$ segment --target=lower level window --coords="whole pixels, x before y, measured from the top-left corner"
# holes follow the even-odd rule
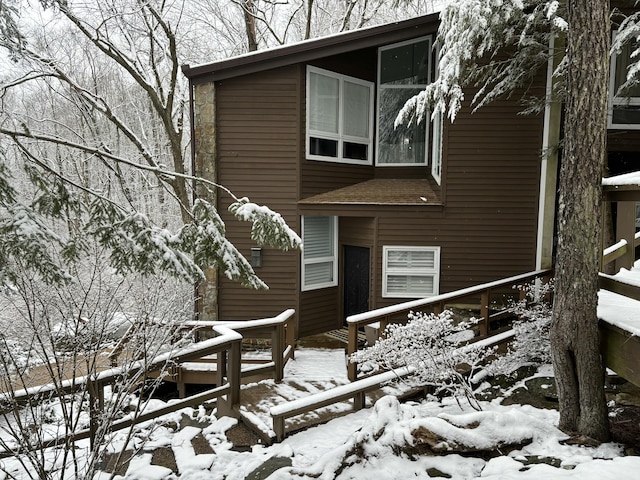
[[[383,297],[416,298],[437,295],[439,290],[440,247],[384,246],[383,251]]]
[[[303,242],[302,267],[302,290],[310,290],[328,287],[337,285],[337,217],[313,216],[303,216],[302,221],[302,238]]]

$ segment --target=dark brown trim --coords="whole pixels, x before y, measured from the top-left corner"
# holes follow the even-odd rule
[[[437,32],[439,13],[406,20],[329,36],[281,47],[264,50],[255,53],[242,55],[225,60],[201,65],[191,66],[187,64],[182,66],[182,70],[185,76],[191,79],[196,83],[202,83],[221,80],[293,64],[305,62],[351,51],[393,43],[423,35]]]

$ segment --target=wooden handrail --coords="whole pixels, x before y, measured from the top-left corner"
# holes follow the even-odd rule
[[[538,278],[549,277],[553,274],[553,269],[543,269],[515,276],[431,297],[405,302],[395,305],[384,307],[363,313],[349,316],[347,320],[349,336],[348,345],[348,355],[350,356],[358,350],[357,333],[359,328],[379,322],[380,326],[379,331],[382,332],[393,316],[402,315],[406,317],[410,312],[431,309],[437,313],[441,312],[447,303],[451,303],[472,296],[481,296],[481,315],[484,321],[480,326],[480,338],[484,338],[489,335],[490,310],[489,306],[491,291],[532,281]],[[351,381],[357,380],[357,364],[349,361],[348,370],[348,376]]]
[[[626,240],[622,239],[615,244],[603,250],[603,257],[602,266],[606,265],[614,261],[619,258],[623,257],[628,251],[628,243]],[[640,231],[635,233],[634,238],[634,243],[633,248],[640,246]]]
[[[47,394],[60,395],[76,391],[84,387],[89,392],[90,414],[90,428],[85,432],[76,432],[53,439],[38,448],[58,445],[67,441],[89,438],[93,444],[104,405],[104,387],[117,383],[125,375],[130,376],[141,374],[146,375],[165,368],[168,363],[180,364],[200,357],[217,353],[226,358],[226,381],[218,383],[218,387],[202,394],[172,404],[150,415],[161,415],[175,411],[193,402],[195,397],[199,401],[209,393],[207,399],[216,398],[226,395],[226,409],[231,410],[239,404],[240,396],[240,346],[242,335],[224,326],[215,326],[214,331],[219,336],[176,351],[160,355],[149,362],[137,361],[126,367],[117,367],[104,371],[61,381],[59,384],[51,383],[46,385],[0,394],[0,402],[9,402],[13,404],[19,404],[38,396]],[[110,430],[115,431],[152,418],[148,413],[136,418],[114,423]],[[0,452],[0,457],[15,455],[15,451]]]
[[[263,369],[251,368],[241,370],[242,377],[273,371],[275,380],[280,382],[283,378],[285,364],[288,359],[293,357],[295,343],[294,339],[295,333],[295,309],[287,309],[275,317],[262,319],[243,321],[189,321],[184,323],[181,329],[195,332],[196,336],[199,332],[219,326],[224,326],[242,334],[244,339],[257,338],[270,338],[272,355],[270,362],[265,365]]]

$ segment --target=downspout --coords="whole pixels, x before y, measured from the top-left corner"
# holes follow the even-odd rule
[[[558,63],[554,54],[556,40],[562,48],[562,39],[551,37],[549,47],[549,54],[545,94],[545,103],[542,144],[540,172],[540,181],[536,253],[535,269],[551,268],[553,264],[557,182],[558,162],[558,146],[560,141],[561,115],[562,103],[557,100],[553,100],[553,89],[555,82],[553,75]]]
[[[188,77],[189,104],[190,140],[191,170],[191,175],[195,177],[196,175],[196,161],[194,144],[195,134],[194,93],[194,89],[191,77]],[[200,304],[201,300],[197,283],[194,283],[193,288],[193,306],[194,310],[193,317],[197,321],[202,307]],[[196,193],[196,181],[194,177],[192,180],[192,205],[194,204],[197,196]],[[183,74],[185,69],[189,66],[183,66]]]

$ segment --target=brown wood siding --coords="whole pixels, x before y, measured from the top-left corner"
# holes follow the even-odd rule
[[[640,130],[609,129],[608,132],[608,152],[640,152]]]
[[[332,162],[317,161],[309,160],[302,160],[302,173],[301,198],[305,198],[362,182],[373,178],[374,167],[370,166],[349,165]]]
[[[348,217],[341,217],[339,223],[339,243],[342,245],[348,245],[364,247],[373,247],[375,240],[375,218],[371,217],[358,218]]]
[[[339,291],[339,287],[332,287],[302,292],[301,295],[299,319],[299,336],[302,337],[325,332],[341,327],[339,300],[340,296]]]
[[[266,205],[280,213],[291,227],[299,232],[299,216],[296,208],[298,168],[298,127],[300,120],[299,102],[301,93],[297,66],[216,82],[217,141],[219,166],[218,181],[238,196],[247,196],[253,202]],[[252,291],[220,275],[219,290],[219,318],[226,320],[238,320],[258,318],[274,315],[288,308],[298,308],[299,275],[298,275],[300,252],[283,252],[270,248],[263,248],[263,265],[255,271],[270,287],[268,291]],[[228,237],[246,257],[250,258],[251,248],[257,246],[250,238],[250,225],[236,221],[226,210],[230,202],[227,194],[219,194],[219,211],[226,225]]]
[[[445,187],[444,208],[426,207],[421,210],[395,209],[393,216],[388,212],[378,216],[378,244],[375,255],[377,307],[398,303],[406,299],[382,298],[382,249],[383,245],[422,246],[441,246],[440,289],[442,293],[532,270],[535,266],[540,158],[543,122],[542,116],[520,116],[518,102],[500,101],[471,115],[468,107],[459,113],[455,123],[446,129]]]

